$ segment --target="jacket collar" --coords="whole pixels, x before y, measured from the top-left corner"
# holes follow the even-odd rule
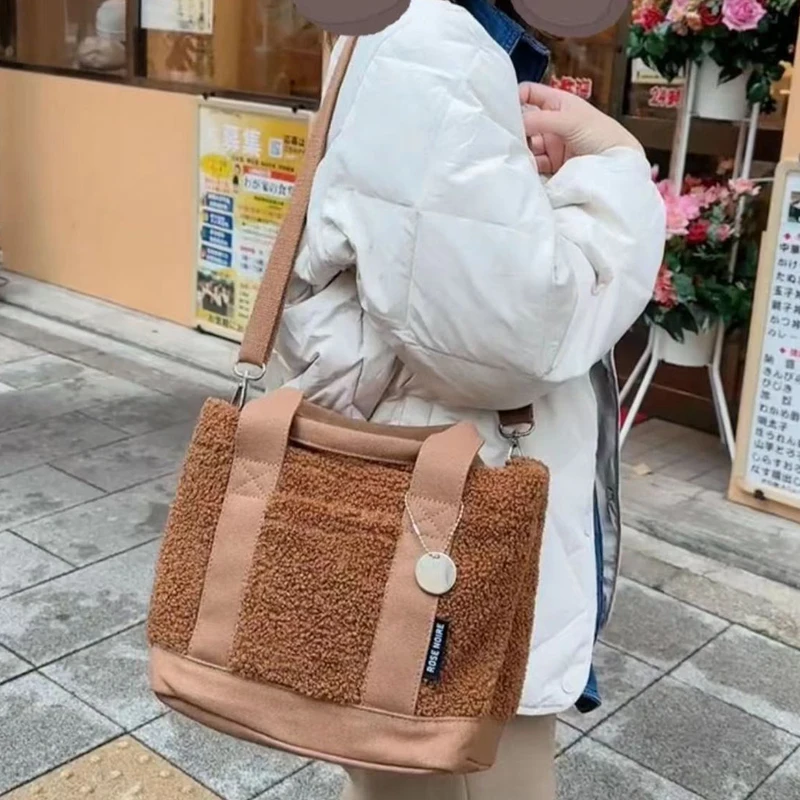
[[[549,63],[550,51],[526,29],[486,0],[457,0],[458,4],[468,10],[494,40],[510,57],[515,68],[518,81],[541,82]]]

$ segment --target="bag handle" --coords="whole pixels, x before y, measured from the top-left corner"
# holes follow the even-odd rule
[[[311,130],[302,167],[299,173],[288,212],[280,228],[247,326],[234,372],[242,381],[237,395],[240,401],[245,401],[248,384],[264,376],[268,359],[273,350],[290,280],[304,231],[314,177],[325,152],[330,125],[343,81],[357,43],[357,37],[350,37],[346,41],[331,78]],[[502,435],[518,447],[519,438],[533,431],[534,420],[532,406],[500,414],[500,428]]]

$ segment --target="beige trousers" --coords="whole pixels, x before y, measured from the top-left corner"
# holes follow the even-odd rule
[[[350,770],[350,780],[341,800],[555,800],[554,760],[555,756],[555,716],[539,717],[521,717],[517,717],[506,727],[495,764],[489,771],[462,776],[410,776],[359,770]]]

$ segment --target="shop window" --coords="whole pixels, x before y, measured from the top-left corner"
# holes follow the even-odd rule
[[[582,96],[607,114],[617,115],[620,96],[618,89],[624,79],[625,61],[622,51],[622,39],[626,25],[616,25],[592,37],[580,39],[562,39],[538,32],[537,36],[551,49],[550,83]]]
[[[218,0],[214,5],[213,27],[210,34],[174,31],[149,30],[145,32],[147,77],[155,80],[196,85],[210,89],[264,95],[279,98],[303,98],[316,101],[320,95],[322,71],[322,36],[320,30],[300,16],[291,0]],[[146,14],[141,22],[147,25]]]
[[[120,76],[126,75],[126,0],[11,0],[5,0],[0,6],[4,56],[26,65],[65,69],[86,70]]]
[[[248,95],[280,101],[295,100],[314,106],[321,93],[323,46],[322,32],[297,13],[293,0],[99,0],[0,0],[0,60],[26,67],[77,71],[122,78],[140,85],[151,85],[159,88]]]

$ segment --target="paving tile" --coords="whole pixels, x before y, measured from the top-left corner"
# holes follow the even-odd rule
[[[49,466],[44,466],[0,478],[0,529],[12,527],[79,504],[94,499],[102,494],[99,490],[84,483]]]
[[[726,492],[729,485],[731,472],[730,465],[726,467],[717,468],[703,474],[694,479],[695,484],[702,487],[707,490],[722,494]]]
[[[71,570],[70,565],[10,532],[11,531],[0,532],[0,598],[42,582]]]
[[[656,475],[635,478],[631,469],[623,465],[621,469],[625,501],[623,505],[623,520],[626,525],[729,566],[733,566],[800,589],[800,529],[796,523],[730,502],[717,492],[710,492],[698,486]]]
[[[72,509],[49,516],[27,525],[18,526],[14,529],[19,535],[76,566],[84,566],[152,540],[163,532],[170,504],[175,492],[177,476],[169,476],[94,500]]]
[[[706,476],[712,472],[720,471],[725,466],[721,457],[709,456],[700,456],[691,450],[683,455],[681,459],[672,462],[658,469],[659,474],[675,479],[687,481],[699,484],[701,476]],[[703,484],[703,488],[715,488],[715,486],[707,486]],[[728,471],[730,471],[730,461],[728,460]]]
[[[52,384],[76,377],[86,372],[87,368],[83,365],[53,354],[44,354],[9,364],[0,365],[0,382],[18,389],[29,389]]]
[[[798,750],[753,794],[751,800],[800,800],[800,750]]]
[[[693,608],[674,599],[622,578],[619,583],[618,593],[612,618],[602,637],[603,641],[636,657],[654,666],[665,670],[673,667],[711,639],[729,624],[724,620]]]
[[[667,466],[685,460],[687,456],[684,448],[675,442],[667,442],[667,443],[655,445],[643,451],[639,457],[634,461],[629,461],[633,466],[644,465],[648,467],[652,472],[657,472],[661,473]]]
[[[645,767],[711,800],[743,800],[795,749],[800,740],[734,707],[670,678],[664,678],[598,727],[591,735]]]
[[[11,393],[0,394],[0,431],[13,429],[40,422],[46,419],[115,400],[120,398],[144,393],[148,391],[136,384],[92,370],[87,370],[82,374],[55,385],[23,390]]]
[[[93,348],[86,348],[70,355],[72,359],[107,373],[133,382],[152,390],[177,396],[192,395],[204,397],[209,395],[230,397],[232,390],[232,379],[208,372],[202,374],[202,378],[198,380],[198,373],[194,372],[194,378],[184,377],[185,373],[178,375],[172,371],[173,364],[165,365],[164,359],[159,359],[160,368],[124,357],[117,352],[109,352]],[[209,339],[201,337],[204,344]],[[146,354],[143,359],[149,359]]]
[[[148,655],[146,646],[145,627],[141,625],[100,642],[43,668],[42,672],[58,684],[127,730],[131,730],[153,720],[166,711],[165,707],[157,700],[149,688],[147,672]]]
[[[257,800],[339,800],[346,780],[344,772],[333,766],[321,763],[313,763],[283,781],[273,788],[258,796]]]
[[[628,440],[631,443],[645,443],[652,446],[668,441],[676,441],[686,434],[687,429],[677,424],[658,419],[652,419],[636,425],[632,430]]]
[[[23,341],[30,347],[38,348],[37,355],[42,351],[64,355],[80,350],[86,346],[82,343],[56,335],[31,325],[23,323],[18,320],[0,316],[0,333],[14,340]],[[0,352],[3,346],[0,340]]]
[[[724,633],[675,671],[674,677],[791,733],[800,736],[800,651],[739,627],[734,627]]]
[[[201,726],[186,718],[170,713],[139,729],[134,736],[188,774],[228,800],[248,800],[274,786],[303,767],[307,762],[303,759],[231,738]]]
[[[20,341],[4,336],[0,336],[0,364],[13,363],[24,359],[31,358],[42,355],[42,351]]]
[[[114,353],[91,347],[86,347],[71,355],[74,360],[114,376],[131,381],[154,391],[170,393],[184,386],[185,381],[161,370],[137,362]]]
[[[642,767],[599,743],[585,738],[557,760],[558,800],[620,800],[625,797],[634,800],[704,800],[697,795]]]
[[[627,578],[640,584],[659,590],[672,579],[681,573],[680,568],[627,547],[623,547],[622,551],[621,574]]]
[[[33,668],[22,659],[17,656],[6,649],[0,646],[0,683],[5,682],[32,669]]]
[[[174,396],[154,392],[151,394],[119,399],[96,408],[90,408],[83,410],[86,415],[129,434],[136,435],[164,429],[184,421],[196,418],[203,404],[182,402]]]
[[[626,569],[627,556],[642,556],[643,566],[633,562],[633,569],[628,566],[628,576],[648,584],[648,576],[656,580],[664,593],[752,630],[760,632],[794,647],[800,647],[800,590],[746,570],[719,562],[627,527],[624,532],[623,569]],[[668,570],[674,570],[673,576],[663,580]],[[791,559],[791,552],[786,552],[786,557]]]
[[[600,643],[595,650],[595,665],[601,694],[603,702],[601,707],[588,714],[582,714],[573,708],[563,715],[563,719],[576,728],[586,731],[598,724],[659,678],[661,673],[658,669]]]
[[[557,753],[561,753],[576,743],[582,736],[581,732],[565,722],[561,719],[558,719],[556,729],[556,745]]]
[[[21,677],[0,686],[0,728],[3,738],[3,756],[0,760],[0,794],[46,772],[119,734],[119,729],[112,723],[42,676],[33,673]]]
[[[15,391],[16,390],[12,387],[5,384],[0,383],[0,394],[2,393],[6,393]]]
[[[669,595],[795,647],[800,649],[800,592],[782,584],[777,584],[749,573],[740,573],[744,579],[757,585],[741,587],[724,582],[727,572],[718,570],[709,574],[698,574],[682,569],[677,575],[664,584],[663,591]],[[762,582],[771,588],[774,592],[758,592],[757,582]],[[739,572],[731,569],[735,575]]]
[[[33,663],[39,665],[49,662],[144,621],[147,611],[158,544],[154,542],[82,569],[74,571],[41,585],[0,600],[0,642]]]
[[[217,796],[178,770],[168,762],[130,737],[122,737],[67,763],[5,796],[4,800],[84,800],[139,800],[177,800],[184,797],[193,800],[220,800]]]
[[[182,462],[192,434],[194,423],[188,422],[78,455],[55,461],[54,465],[65,472],[86,481],[107,491],[117,491],[176,471]]]
[[[115,442],[126,437],[126,434],[87,417],[78,412],[74,412],[8,431],[0,434],[0,477],[37,466],[59,458]]]
[[[634,441],[631,433],[625,444],[621,451],[621,458],[624,463],[635,465],[639,463],[646,454],[652,447],[646,442],[642,442]]]

